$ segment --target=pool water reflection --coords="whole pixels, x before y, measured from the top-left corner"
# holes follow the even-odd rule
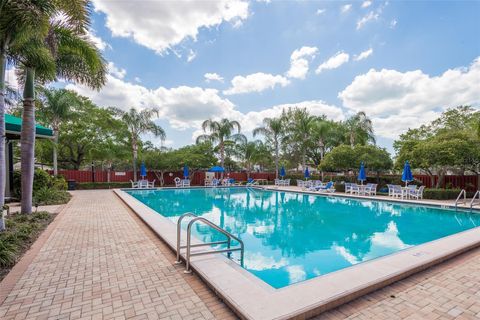
[[[168,189],[151,191],[136,190],[127,192],[157,212],[175,222],[184,212],[191,212],[206,218],[242,239],[245,245],[244,268],[275,288],[279,288],[398,251],[407,248],[472,228],[480,225],[480,215],[467,212],[379,201],[320,196],[289,192],[255,190],[237,187],[233,188]],[[204,241],[215,241],[222,240],[223,236],[204,225],[195,224],[194,236]]]

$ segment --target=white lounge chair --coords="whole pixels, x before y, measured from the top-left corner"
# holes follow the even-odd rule
[[[191,185],[191,181],[189,179],[186,179],[182,180],[182,186],[185,187],[190,187]]]
[[[422,186],[417,189],[408,189],[408,195],[410,198],[414,198],[418,200],[421,199],[423,199],[423,192],[425,188],[425,186]]]
[[[175,177],[174,181],[175,183],[175,187],[180,188],[178,187],[183,187],[183,183],[181,179],[179,177]]]
[[[372,195],[376,195],[377,193],[377,184],[368,183],[366,187],[365,192],[366,194],[372,196]]]
[[[392,197],[396,198],[397,197],[403,198],[404,195],[402,187],[399,185],[392,185],[392,188],[391,193]],[[390,192],[389,193],[390,195]]]
[[[331,181],[324,186],[316,187],[316,191],[323,193],[323,192],[332,193],[336,191],[335,186],[334,188],[334,183]]]
[[[355,194],[360,195],[360,187],[355,183],[351,183],[350,186],[350,194]]]

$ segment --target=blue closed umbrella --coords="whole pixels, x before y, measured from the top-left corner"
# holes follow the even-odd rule
[[[363,181],[367,180],[366,179],[366,174],[364,164],[365,163],[361,162],[360,171],[359,170],[358,180],[362,182],[360,183],[363,184]]]
[[[185,179],[187,179],[189,176],[189,170],[187,165],[184,165],[183,170],[183,174]]]
[[[280,176],[283,177],[286,175],[284,166],[282,166],[280,170]]]
[[[304,176],[307,180],[310,176],[310,175],[308,167],[305,169]]]
[[[408,161],[408,159],[405,163],[404,168],[402,174],[402,181],[404,181],[407,187],[408,182],[415,180],[413,178],[413,176],[411,170],[410,165]]]
[[[223,167],[219,166],[215,166],[211,168],[207,171],[212,172],[223,172],[225,171]]]
[[[142,162],[140,169],[140,176],[143,178],[147,176],[147,171],[144,163]]]

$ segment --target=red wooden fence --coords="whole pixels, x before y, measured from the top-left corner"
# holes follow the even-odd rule
[[[109,172],[105,171],[96,171],[92,175],[92,171],[70,170],[59,170],[59,175],[64,176],[66,180],[74,180],[81,183],[84,182],[109,182],[108,175],[110,175],[110,182],[128,182],[133,180],[133,171],[123,171],[119,172],[113,171]],[[183,178],[183,171],[176,172],[168,172],[163,175],[165,185],[173,185],[175,177]],[[195,172],[191,178],[192,185],[203,185],[205,178],[205,172]],[[233,178],[238,181],[247,181],[247,173],[243,172],[232,172],[230,173],[225,173],[225,177]],[[275,173],[251,173],[250,177],[254,179],[266,179],[272,182],[275,177]],[[146,178],[150,181],[156,180],[158,186],[160,173],[156,173],[149,171]],[[50,171],[48,172],[51,174],[54,172]],[[140,177],[139,172],[137,177]]]
[[[128,182],[133,179],[133,171],[118,172],[112,171],[109,173],[107,171],[95,171],[93,181],[92,171],[68,170],[60,170],[59,174],[63,176],[68,180],[74,180],[78,182],[107,182],[110,173],[110,182]],[[466,189],[470,191],[478,189],[478,185],[477,176],[473,175],[446,175],[442,187]],[[183,178],[183,171],[176,172],[169,172],[164,174],[164,181],[165,185],[173,185],[175,177]],[[249,176],[254,179],[266,179],[273,182],[276,173],[261,173],[253,172]],[[225,176],[232,178],[238,181],[247,181],[247,174],[244,172],[233,172],[229,173],[225,173]],[[196,172],[192,177],[192,185],[203,185],[205,177],[205,172]],[[426,175],[414,175],[415,179],[420,180],[425,187],[432,188],[432,183],[431,178]],[[159,185],[159,174],[150,171],[146,174],[149,181],[156,180]],[[437,182],[439,177],[435,176],[433,187]]]

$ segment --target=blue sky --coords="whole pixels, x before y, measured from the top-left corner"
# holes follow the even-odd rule
[[[99,93],[71,83],[66,86],[92,98],[98,105],[125,108],[158,107],[161,115],[157,121],[168,131],[165,145],[175,147],[191,143],[199,133],[199,125],[203,119],[227,117],[241,121],[246,135],[266,117],[279,115],[283,107],[294,106],[306,107],[312,113],[340,120],[362,109],[372,118],[379,144],[392,150],[391,145],[397,134],[435,118],[445,108],[465,103],[480,107],[480,1],[269,1],[251,1],[235,0],[227,2],[187,1],[95,1],[91,35],[110,64],[109,82]]]

